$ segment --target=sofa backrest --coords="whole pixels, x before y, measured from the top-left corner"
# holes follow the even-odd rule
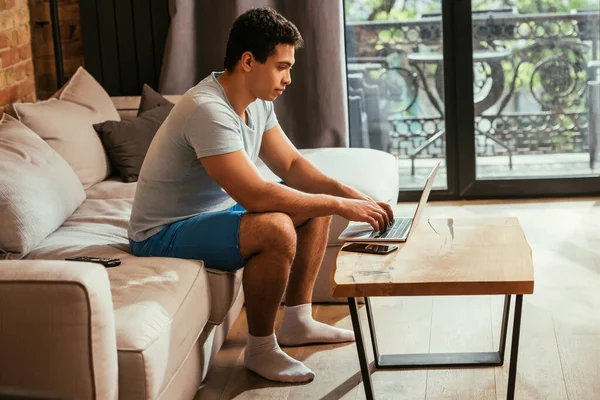
[[[111,98],[121,117],[127,117],[136,116],[139,106],[141,100],[141,96],[115,96]],[[163,95],[164,98],[175,104],[180,99],[182,95]]]

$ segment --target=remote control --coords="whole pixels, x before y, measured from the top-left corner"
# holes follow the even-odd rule
[[[121,264],[120,259],[116,258],[88,257],[90,256],[79,256],[75,257],[69,257],[64,260],[71,261],[75,261],[90,262],[102,264],[106,267],[113,267],[117,266]]]

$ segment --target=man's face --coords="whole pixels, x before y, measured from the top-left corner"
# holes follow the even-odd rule
[[[250,79],[252,94],[259,99],[267,101],[272,101],[282,94],[287,85],[291,84],[291,69],[295,61],[294,55],[295,50],[293,45],[283,44],[278,44],[273,53],[269,56],[264,64],[254,61]]]

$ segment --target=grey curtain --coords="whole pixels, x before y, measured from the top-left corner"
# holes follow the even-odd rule
[[[345,66],[343,60],[343,44],[341,21],[342,6],[339,0],[235,0],[226,1],[169,0],[171,20],[163,61],[159,89],[162,94],[181,94],[212,72],[222,70],[229,29],[237,16],[252,7],[270,6],[295,24],[301,32],[305,42],[304,48],[296,52],[296,64],[292,72],[292,83],[283,95],[275,101],[275,109],[282,128],[298,148],[336,147],[347,146],[346,98],[345,93]]]

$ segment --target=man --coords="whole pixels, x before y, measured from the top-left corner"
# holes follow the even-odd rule
[[[287,138],[277,122],[272,103],[290,84],[295,50],[304,44],[297,27],[270,8],[250,9],[238,17],[231,28],[227,46],[223,73],[213,73],[190,90],[181,98],[157,133],[147,153],[139,178],[129,228],[131,248],[135,255],[173,257],[203,260],[207,268],[234,271],[242,267],[249,335],[244,361],[247,368],[270,380],[288,382],[302,382],[314,379],[314,373],[303,364],[284,353],[278,345],[302,345],[312,343],[333,343],[355,340],[352,331],[332,327],[313,320],[311,310],[312,290],[326,247],[331,216],[337,214],[350,220],[367,222],[382,231],[394,217],[388,204],[377,202],[351,188],[325,176],[300,154]],[[286,184],[269,183],[261,178],[254,164],[259,156]],[[274,333],[275,316],[287,286],[283,320],[276,337]]]

